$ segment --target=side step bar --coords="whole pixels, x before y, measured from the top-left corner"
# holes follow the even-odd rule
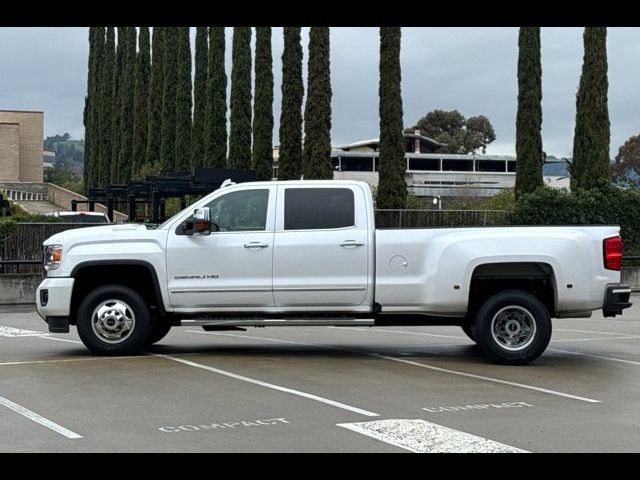
[[[181,326],[243,326],[254,326],[258,327],[265,326],[352,326],[356,325],[361,326],[373,326],[375,323],[373,319],[334,318],[295,318],[279,319],[239,318],[237,319],[197,319],[181,320]]]

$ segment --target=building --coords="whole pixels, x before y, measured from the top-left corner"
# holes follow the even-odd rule
[[[54,166],[56,157],[56,152],[54,151],[43,150],[43,168],[51,168]]]
[[[0,110],[0,181],[15,182],[30,182],[43,183],[43,112],[33,111]]]

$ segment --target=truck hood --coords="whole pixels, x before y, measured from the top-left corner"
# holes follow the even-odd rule
[[[138,241],[147,239],[151,240],[155,240],[166,237],[166,231],[153,229],[149,230],[144,225],[136,224],[124,224],[120,225],[109,225],[93,227],[88,227],[72,229],[57,233],[46,239],[42,245],[60,244],[67,248],[79,243],[83,244],[92,243],[104,243],[134,241]]]

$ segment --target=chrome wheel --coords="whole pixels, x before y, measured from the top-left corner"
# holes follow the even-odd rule
[[[491,322],[491,333],[494,341],[501,347],[510,351],[517,351],[522,350],[529,346],[533,341],[535,337],[537,329],[535,318],[529,311],[521,306],[512,305],[503,308],[494,315]]]
[[[131,307],[124,301],[117,299],[110,299],[102,302],[94,309],[91,319],[91,326],[94,334],[101,340],[107,343],[116,344],[123,342],[128,338],[135,328],[135,316]]]

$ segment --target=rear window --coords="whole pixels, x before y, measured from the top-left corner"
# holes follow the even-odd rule
[[[354,203],[354,195],[352,189],[340,188],[286,188],[285,196],[284,229],[289,230],[329,229],[349,227],[355,225]]]

